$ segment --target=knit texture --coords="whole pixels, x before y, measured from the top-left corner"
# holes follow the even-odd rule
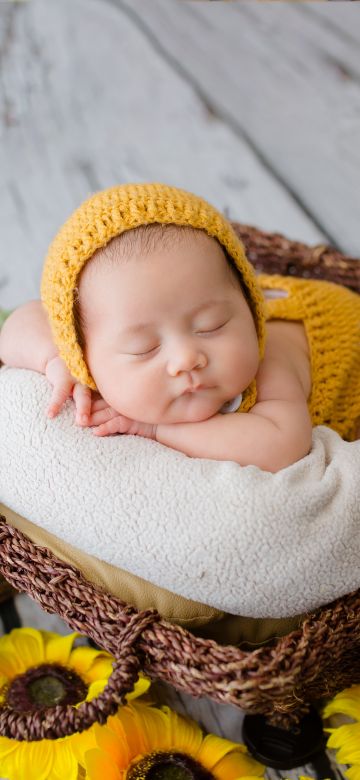
[[[61,356],[74,378],[95,390],[96,385],[86,364],[83,353],[78,343],[73,314],[74,291],[80,271],[97,249],[104,246],[113,238],[126,231],[141,225],[157,223],[187,226],[204,230],[209,236],[217,238],[241,273],[244,285],[247,291],[258,337],[260,359],[264,357],[265,343],[265,313],[263,297],[257,283],[255,272],[245,255],[244,249],[228,221],[215,208],[199,197],[180,189],[156,183],[130,184],[114,187],[95,194],[81,205],[64,224],[51,245],[45,263],[41,285],[41,297],[49,317],[53,338]],[[254,379],[245,391],[239,411],[247,411],[256,403],[256,383]]]
[[[342,438],[348,441],[353,441],[360,416],[360,296],[340,285],[325,281],[295,278],[287,276],[260,274],[257,281],[263,290],[270,289],[287,291],[288,297],[275,298],[266,301],[267,320],[276,319],[303,321],[310,349],[312,389],[308,402],[308,406],[313,426],[326,425],[337,431]]]

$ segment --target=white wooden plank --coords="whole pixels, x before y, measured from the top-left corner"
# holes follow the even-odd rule
[[[321,233],[251,148],[252,137],[228,127],[226,111],[223,120],[212,113],[213,97],[207,103],[165,58],[144,30],[119,7],[97,0],[33,0],[26,5],[0,4],[0,17],[5,32],[0,41],[1,73],[0,80],[0,277],[7,276],[8,280],[0,293],[0,305],[15,305],[30,296],[36,296],[42,261],[48,242],[66,216],[90,191],[119,181],[161,179],[199,192],[235,217],[309,241],[321,240]],[[239,741],[241,712],[167,691],[164,699],[200,720],[208,730]],[[26,596],[19,596],[24,622],[67,633],[68,629],[58,618],[41,612]],[[214,80],[213,90],[217,95],[219,84],[214,75],[223,59],[229,57],[229,68],[233,66],[232,49],[222,48],[209,57],[209,40],[206,32],[207,64]],[[225,77],[220,85],[223,92],[227,83]]]
[[[0,50],[2,61],[0,88],[0,229],[1,241],[0,270],[0,305],[14,306],[31,297],[37,297],[42,263],[49,242],[65,218],[92,191],[124,181],[162,180],[186,188],[206,197],[221,209],[227,209],[229,216],[311,242],[321,241],[324,236],[252,150],[248,142],[212,113],[193,88],[162,56],[126,11],[102,0],[33,0],[26,4],[0,6],[1,19],[12,27]],[[209,68],[216,70],[216,63],[208,58]]]
[[[333,2],[331,6],[316,2],[302,2],[300,5],[302,10],[308,13],[317,18],[320,24],[343,34],[345,39],[360,44],[360,11],[354,12],[355,7],[351,5],[345,0],[345,5],[340,5],[339,2]]]
[[[72,632],[72,630],[57,614],[48,614],[42,610],[38,603],[25,594],[18,594],[15,598],[15,604],[21,620],[21,625],[25,627],[30,626],[42,630],[52,631],[64,636]]]
[[[305,74],[309,65],[309,60],[315,64],[322,62],[320,76],[323,80],[324,89],[332,88],[331,75],[343,79],[360,80],[360,60],[358,43],[355,39],[359,26],[360,15],[355,8],[347,3],[345,18],[348,22],[347,27],[353,22],[354,35],[350,36],[334,23],[332,10],[335,6],[323,5],[316,0],[315,2],[298,2],[290,8],[287,2],[283,7],[283,13],[279,17],[278,10],[274,12],[268,8],[263,12],[262,7],[255,3],[236,3],[236,8],[241,17],[247,12],[248,18],[253,20],[263,37],[264,33],[279,36],[283,44],[282,49],[282,55],[289,58],[289,63],[296,55],[292,42],[296,40],[298,53],[303,54]],[[280,29],[278,34],[279,18],[282,26],[282,34]]]
[[[240,133],[253,142],[257,150],[289,188],[317,219],[327,232],[346,252],[359,253],[360,152],[358,140],[360,136],[360,86],[357,79],[358,65],[358,47],[326,27],[318,43],[313,19],[297,11],[296,4],[279,3],[194,3],[177,1],[155,0],[150,4],[145,0],[112,0],[122,7],[127,7],[129,14],[149,30],[156,44],[206,98],[213,110],[225,118]],[[347,10],[353,14],[355,26],[358,21],[358,8],[353,6]],[[346,67],[347,78],[336,63],[336,58]]]

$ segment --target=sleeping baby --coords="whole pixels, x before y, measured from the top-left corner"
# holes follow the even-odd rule
[[[77,425],[90,426],[94,435],[132,434],[147,437],[192,457],[234,461],[242,466],[254,465],[273,474],[307,455],[311,449],[313,425],[328,425],[350,442],[359,436],[360,406],[360,296],[343,287],[329,282],[262,274],[257,276],[245,256],[244,249],[228,221],[206,201],[183,190],[159,184],[138,184],[115,187],[93,195],[70,217],[52,243],[44,266],[40,301],[27,303],[8,316],[0,334],[0,359],[9,366],[28,368],[45,373],[53,388],[47,416],[56,416],[67,398],[74,397]]]

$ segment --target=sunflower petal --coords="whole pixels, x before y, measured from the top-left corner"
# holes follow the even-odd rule
[[[121,773],[114,763],[111,758],[98,749],[92,749],[85,754],[85,764],[89,780],[109,780],[121,780]]]
[[[127,705],[120,708],[116,715],[110,717],[107,721],[107,726],[112,730],[119,740],[126,740],[129,750],[130,760],[148,751],[149,749],[145,736],[142,730],[142,720],[139,721],[139,716],[135,711],[135,707]]]
[[[346,777],[350,780],[360,780],[360,764],[356,764],[358,765],[354,765],[345,771],[345,773]]]
[[[355,685],[350,688],[344,690],[337,694],[325,707],[322,714],[323,718],[327,718],[331,715],[337,713],[341,713],[349,716],[360,722],[360,685]]]
[[[150,679],[141,674],[140,674],[136,682],[132,691],[126,695],[126,701],[130,701],[145,694],[150,687],[151,683]]]
[[[64,636],[56,635],[43,643],[46,645],[44,646],[45,658],[48,663],[58,663],[64,666],[68,665],[69,658],[73,644],[76,638],[80,636],[79,632],[75,632]]]
[[[108,681],[107,679],[101,679],[95,681],[91,683],[88,689],[86,700],[87,701],[91,700],[95,698],[101,693],[102,693],[106,686]]]
[[[16,777],[16,780],[48,780],[52,775],[52,770],[55,754],[51,740],[40,740],[42,741],[29,743],[23,742],[20,743],[19,748],[14,755],[13,772],[9,777]]]
[[[59,741],[55,741],[54,750],[56,751],[51,776],[51,780],[71,780],[77,780],[78,776],[78,762],[71,747],[71,743],[68,737]]]
[[[134,723],[138,736],[141,736],[144,747],[144,752],[152,751],[157,749],[166,750],[172,747],[172,735],[170,719],[168,712],[141,704],[136,701],[126,706],[134,712]],[[122,713],[124,708],[119,709],[119,718],[122,718]],[[180,740],[175,743],[179,744]]]
[[[8,634],[11,644],[12,652],[19,660],[19,669],[24,670],[44,663],[44,644],[41,632],[36,629],[29,627],[14,629]]]
[[[247,752],[246,747],[212,734],[208,734],[202,741],[199,751],[197,752],[196,757],[204,766],[210,770],[216,767],[217,763],[223,759],[228,754],[235,750],[240,753],[246,754]]]
[[[95,727],[94,723],[89,729],[79,733],[75,733],[66,739],[67,742],[72,752],[78,763],[84,766],[84,757],[86,752],[91,749],[96,748],[95,731]]]
[[[340,763],[356,764],[360,764],[360,722],[352,724],[347,724],[334,729],[330,735],[326,746],[338,750],[337,759]]]
[[[108,654],[91,647],[85,646],[81,646],[74,649],[71,653],[68,664],[81,676],[87,673],[95,661],[100,658],[105,658],[114,661],[113,657]]]
[[[118,769],[125,770],[128,766],[133,757],[130,753],[125,734],[119,738],[119,734],[115,734],[113,730],[105,726],[99,727],[95,730],[95,735],[97,747],[111,757]]]
[[[163,706],[162,711],[166,716],[168,724],[168,735],[167,733],[168,743],[164,745],[164,749],[171,749],[175,746],[177,750],[182,750],[186,753],[192,756],[197,756],[203,741],[203,733],[199,725],[190,718],[186,718],[171,710],[167,706]]]
[[[2,769],[2,761],[8,756],[12,753],[18,748],[19,742],[16,740],[0,736],[0,766]]]
[[[262,776],[266,768],[249,755],[238,750],[234,750],[223,757],[212,769],[213,774],[220,780],[235,780],[238,778],[245,776]]]
[[[0,653],[0,671],[1,675],[6,677],[9,680],[13,679],[16,675],[23,673],[26,669],[26,666],[23,659],[18,657],[14,652],[13,648],[11,647],[8,652],[2,651]]]
[[[114,658],[111,656],[107,658],[102,657],[96,658],[86,671],[85,673],[88,681],[89,682],[104,678],[108,679],[113,671]]]

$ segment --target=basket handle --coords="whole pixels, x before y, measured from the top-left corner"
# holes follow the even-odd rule
[[[127,625],[121,632],[119,638],[119,649],[116,658],[113,671],[104,690],[93,700],[84,702],[77,708],[71,705],[59,705],[34,712],[17,712],[8,707],[2,707],[0,711],[0,735],[20,741],[34,741],[60,738],[84,731],[97,722],[103,725],[109,716],[116,713],[120,705],[124,703],[125,697],[133,688],[141,667],[141,663],[136,646],[143,633],[156,622],[160,620],[160,614],[154,609],[149,609],[132,615]]]

